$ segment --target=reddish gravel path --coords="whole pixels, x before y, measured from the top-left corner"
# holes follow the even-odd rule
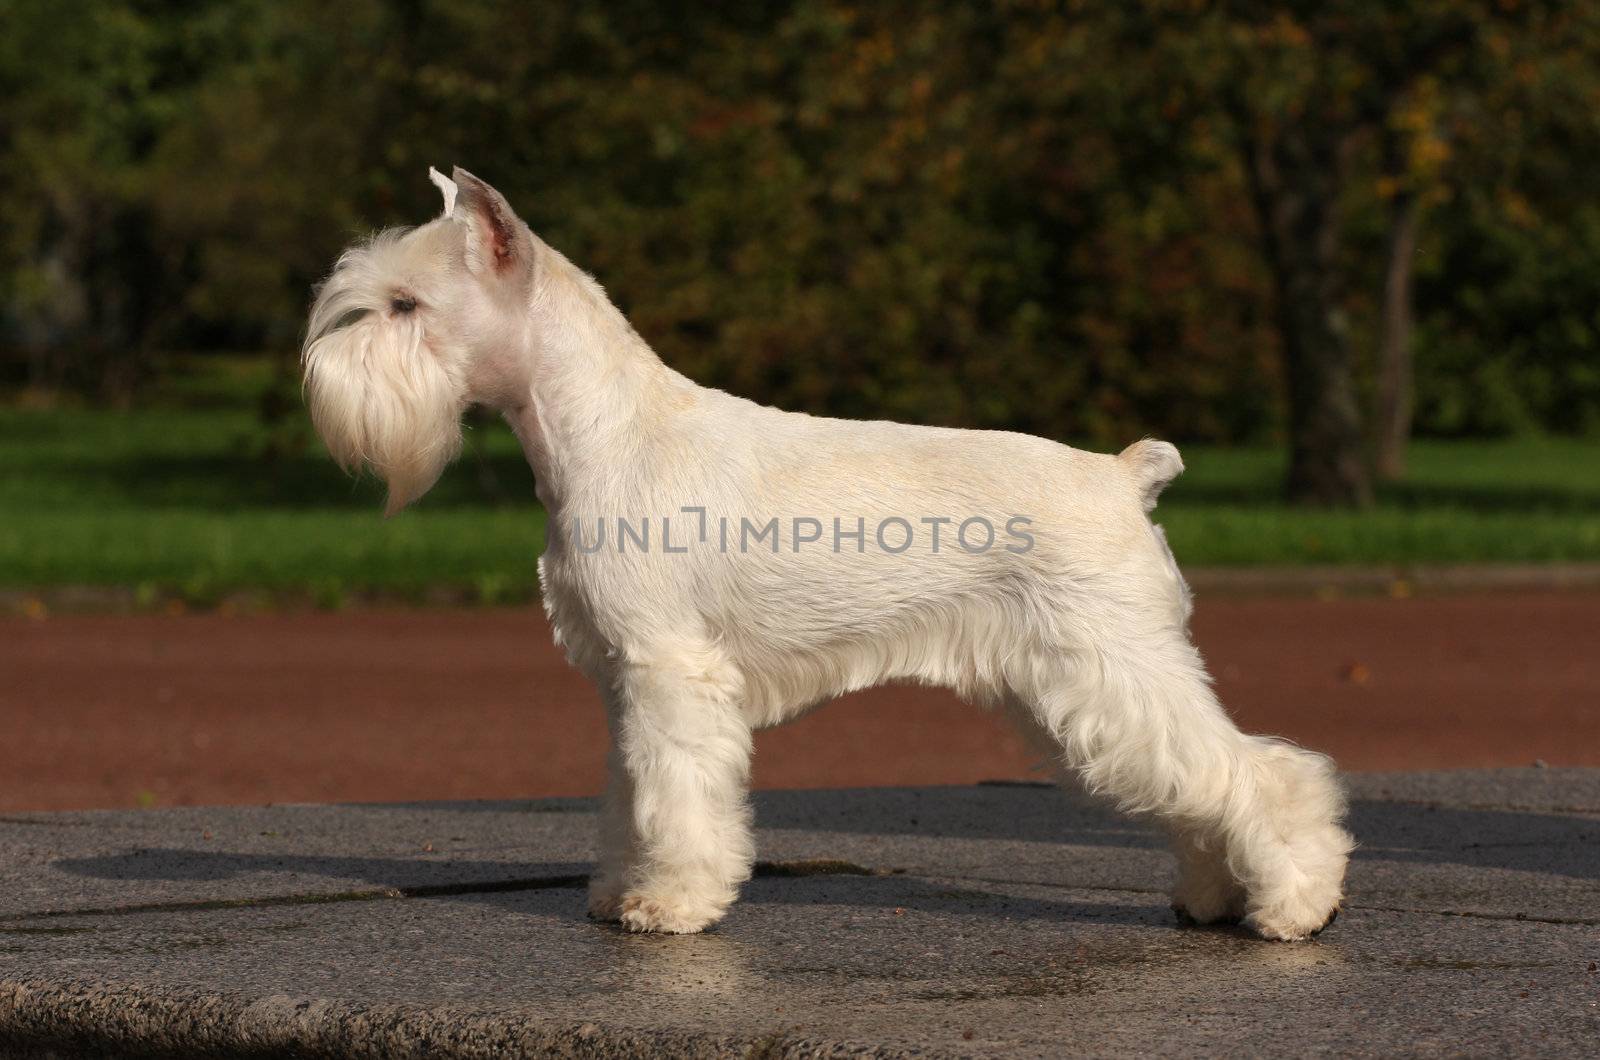
[[[544,619],[533,610],[412,611],[319,614],[80,617],[0,620],[0,810],[210,803],[397,800],[530,796],[595,792],[601,781],[605,733],[595,694],[554,651]],[[1530,764],[1600,765],[1600,593],[1449,596],[1400,600],[1206,599],[1194,624],[1225,702],[1245,728],[1282,734],[1335,755],[1347,769],[1431,768]],[[897,687],[854,695],[791,726],[758,736],[757,785],[783,787],[959,783],[1029,775],[1031,758],[1003,724],[938,692]]]

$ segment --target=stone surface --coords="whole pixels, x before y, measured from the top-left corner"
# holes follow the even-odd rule
[[[805,1055],[1490,1054],[1591,1055],[1600,1031],[1600,770],[1521,770],[1352,777],[1352,827],[1362,845],[1352,866],[1346,913],[1314,943],[1267,945],[1236,929],[1178,929],[1164,898],[1172,863],[1154,832],[1083,799],[1033,785],[759,794],[761,870],[725,922],[706,936],[634,937],[582,917],[594,807],[588,800],[367,806],[298,806],[5,816],[0,822],[0,1047],[23,1051],[340,1055]]]

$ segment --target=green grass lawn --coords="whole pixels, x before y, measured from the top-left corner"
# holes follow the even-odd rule
[[[1288,507],[1278,500],[1288,454],[1278,449],[1233,449],[1199,446],[1183,446],[1187,469],[1165,494],[1154,517],[1166,527],[1173,549],[1184,564],[1223,566],[1322,564],[1416,565],[1492,562],[1538,563],[1600,560],[1600,440],[1534,438],[1490,441],[1418,441],[1411,448],[1409,481],[1380,489],[1377,506],[1363,512],[1330,512]]]
[[[352,481],[330,465],[295,412],[277,445],[270,445],[254,410],[266,378],[258,364],[242,361],[210,365],[205,376],[176,374],[150,406],[136,411],[0,408],[0,587],[131,586],[155,596],[173,593],[200,600],[243,589],[290,591],[335,601],[348,592],[380,591],[410,596],[443,585],[486,600],[526,599],[532,593],[544,527],[528,471],[508,430],[491,420],[473,426],[465,456],[419,506],[390,521],[380,516],[381,488],[369,481]],[[1397,564],[1600,560],[1600,443],[1535,439],[1499,442],[1418,443],[1410,483],[1385,491],[1377,508],[1357,514],[1287,509],[1276,501],[1284,457],[1278,450],[1183,447],[1189,469],[1166,494],[1156,515],[1185,565]]]

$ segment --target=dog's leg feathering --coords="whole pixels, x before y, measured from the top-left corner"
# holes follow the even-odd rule
[[[692,646],[656,653],[621,665],[617,678],[621,709],[618,727],[618,752],[631,797],[632,861],[624,870],[617,918],[631,932],[696,933],[719,920],[736,897],[738,886],[748,877],[755,858],[747,793],[752,731],[740,713],[738,672],[711,648]]]
[[[1040,660],[1017,689],[1039,725],[1059,743],[1064,766],[1093,791],[1112,798],[1126,811],[1154,815],[1173,833],[1181,870],[1173,900],[1181,918],[1202,924],[1243,918],[1263,937],[1279,940],[1303,939],[1319,931],[1337,911],[1351,838],[1340,826],[1344,800],[1327,759],[1284,743],[1240,734],[1214,698],[1195,650],[1179,629],[1119,630],[1094,645]]]

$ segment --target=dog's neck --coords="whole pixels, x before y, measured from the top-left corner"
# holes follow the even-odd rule
[[[598,284],[556,252],[541,245],[541,274],[529,307],[522,394],[526,397],[503,410],[534,472],[539,498],[552,516],[558,516],[566,500],[597,479],[614,472],[616,462],[639,448],[633,443],[665,414],[673,381],[688,382],[666,367],[607,297]]]

